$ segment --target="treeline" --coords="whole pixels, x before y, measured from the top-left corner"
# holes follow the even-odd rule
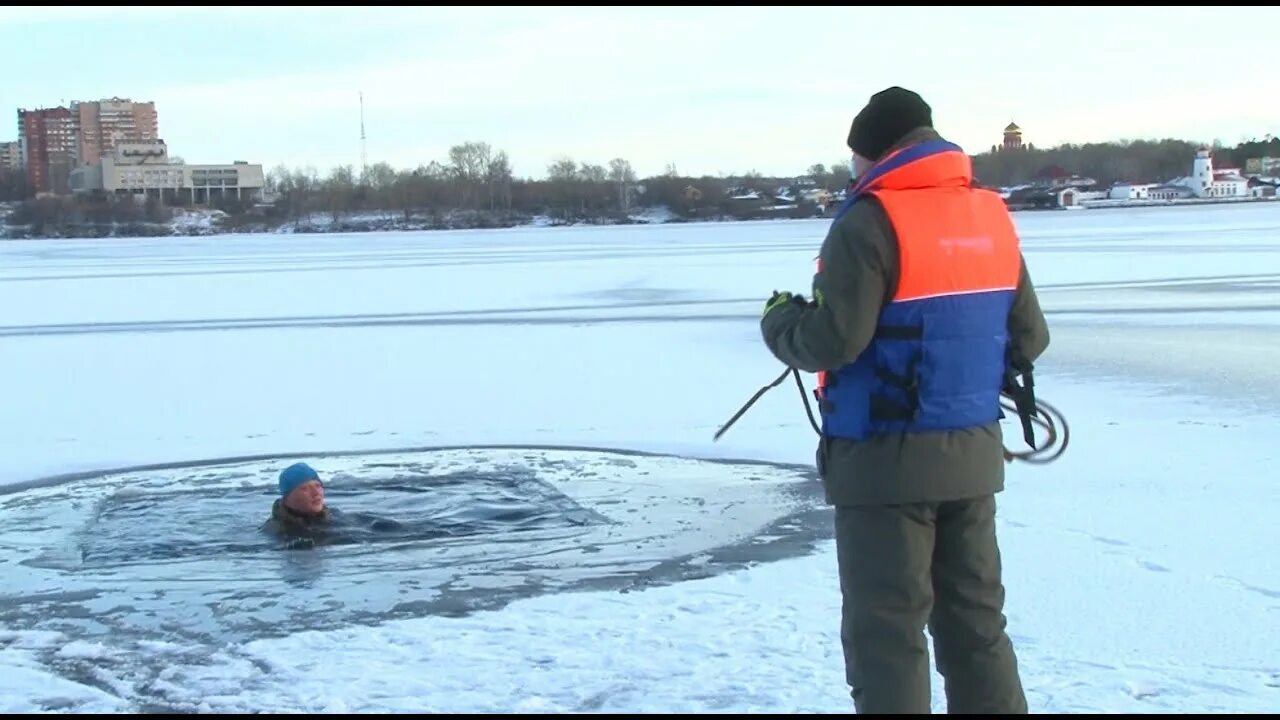
[[[184,193],[162,199],[125,194],[43,197],[21,203],[8,219],[8,237],[90,237],[128,234],[151,235],[192,232],[267,231],[287,226],[296,232],[507,227],[548,217],[553,224],[646,222],[647,210],[658,209],[663,220],[789,218],[822,216],[831,201],[831,194],[849,184],[847,164],[812,165],[805,176],[780,178],[753,173],[735,177],[685,176],[670,164],[662,175],[639,178],[627,159],[615,158],[603,165],[564,157],[549,164],[544,179],[515,178],[508,154],[482,142],[467,142],[450,148],[447,158],[402,170],[380,162],[361,172],[350,166],[336,167],[323,176],[314,169],[272,168],[265,177],[265,202],[210,198],[209,207],[222,211],[213,228],[198,224],[178,230],[167,225],[190,200]]]
[[[804,189],[813,187],[833,191],[846,186],[850,175],[843,163],[830,171],[823,165],[812,166],[807,177],[811,185],[793,178],[764,177],[756,173],[737,177],[683,176],[670,164],[662,175],[639,179],[628,160],[617,157],[602,165],[563,157],[547,166],[545,179],[514,178],[508,155],[482,142],[468,142],[451,148],[446,161],[432,161],[412,169],[397,169],[384,162],[371,165],[363,174],[350,166],[341,166],[322,176],[313,169],[300,170],[279,166],[267,173],[266,195],[274,199],[273,214],[284,220],[296,220],[320,213],[330,215],[334,223],[356,212],[385,211],[401,214],[405,221],[434,218],[457,213],[484,216],[500,221],[516,217],[545,216],[561,222],[626,222],[633,214],[648,208],[666,208],[678,218],[717,216],[752,217],[784,209],[813,214],[815,202],[799,199]],[[793,209],[780,197],[794,197]]]
[[[91,237],[124,236],[151,236],[172,234],[166,225],[173,217],[172,209],[162,205],[155,197],[138,203],[130,197],[123,198],[55,196],[35,198],[18,204],[6,220],[7,225],[23,229],[14,233],[13,237]]]
[[[0,166],[0,202],[11,202],[24,200],[30,197],[27,186],[25,174],[20,170],[12,169],[8,167]]]
[[[1244,142],[1230,148],[1219,143],[1209,144],[1170,139],[1151,141],[1145,140],[1058,146],[1051,149],[1038,149],[1032,145],[1016,150],[992,150],[973,158],[975,176],[984,184],[996,186],[1010,186],[1030,183],[1062,174],[1073,174],[1095,179],[1102,185],[1123,182],[1139,183],[1162,182],[1189,175],[1195,153],[1203,147],[1212,149],[1215,167],[1237,167],[1243,170],[1248,159],[1264,157],[1280,157],[1280,137]]]
[[[511,226],[544,216],[556,223],[625,223],[653,208],[670,213],[670,220],[814,217],[830,214],[834,195],[849,184],[848,160],[841,158],[829,166],[813,165],[798,177],[765,177],[757,173],[729,177],[681,175],[672,164],[661,175],[639,178],[627,159],[615,158],[602,165],[563,157],[548,165],[543,178],[515,178],[508,153],[481,142],[466,142],[450,148],[447,157],[402,170],[380,162],[363,172],[346,165],[322,175],[313,169],[274,168],[266,175],[266,203],[214,200],[210,205],[227,213],[218,226],[223,230],[267,230],[291,223],[299,230],[457,228]],[[1194,153],[1204,144],[1168,139],[1068,145],[1047,149],[992,150],[972,157],[977,182],[994,187],[1028,184],[1064,175],[1085,175],[1105,186],[1115,182],[1161,182],[1189,174]],[[30,237],[167,233],[173,207],[153,198],[140,202],[128,195],[112,197],[69,197],[41,198],[19,203],[8,219],[9,234]],[[1280,138],[1267,138],[1233,146],[1211,145],[1217,167],[1244,167],[1248,158],[1280,157]],[[23,173],[0,169],[0,202],[31,197]],[[373,222],[351,220],[366,212],[383,218]]]

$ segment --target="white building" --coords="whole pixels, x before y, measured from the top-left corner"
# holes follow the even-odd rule
[[[1239,170],[1234,168],[1215,172],[1210,150],[1203,148],[1197,152],[1193,161],[1192,176],[1175,181],[1170,184],[1184,186],[1191,190],[1193,196],[1201,198],[1219,198],[1248,197],[1250,193],[1247,179],[1239,174]]]
[[[1090,190],[1085,190],[1078,188],[1066,188],[1056,193],[1058,206],[1064,208],[1079,207],[1085,202],[1101,200],[1108,198],[1108,191]]]
[[[1160,185],[1149,188],[1147,197],[1152,200],[1170,200],[1185,199],[1194,197],[1194,191],[1189,187],[1182,184],[1167,184],[1165,185]]]
[[[1247,178],[1237,174],[1221,173],[1215,173],[1214,181],[1210,189],[1210,197],[1246,197],[1250,194]]]
[[[220,165],[195,165],[170,162],[164,141],[143,143],[123,143],[116,146],[110,156],[102,157],[101,162],[74,169],[71,174],[71,191],[78,193],[99,192],[154,197],[169,202],[189,201],[193,204],[205,204],[218,199],[259,199],[264,183],[264,173],[261,165],[242,162]]]
[[[1127,200],[1148,199],[1151,188],[1159,186],[1151,184],[1140,184],[1118,183],[1111,187],[1107,194],[1107,199],[1116,200]]]

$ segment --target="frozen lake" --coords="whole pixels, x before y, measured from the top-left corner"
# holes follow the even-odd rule
[[[839,648],[839,593],[829,515],[811,471],[815,440],[792,383],[770,392],[717,444],[711,435],[758,388],[782,370],[759,341],[758,316],[773,289],[808,290],[826,221],[775,222],[484,231],[0,243],[0,581],[0,710],[588,712],[850,712]],[[1274,465],[1280,411],[1280,202],[1253,205],[1016,214],[1029,264],[1054,341],[1037,368],[1037,390],[1072,422],[1071,449],[1051,467],[1012,466],[999,506],[1011,629],[1033,712],[1268,712],[1280,707],[1280,535]],[[332,480],[332,504],[409,521],[407,534],[301,553],[280,552],[259,534],[284,457],[305,459]]]

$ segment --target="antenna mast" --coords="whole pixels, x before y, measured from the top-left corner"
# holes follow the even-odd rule
[[[360,100],[360,130],[361,152],[362,181],[367,177],[367,159],[366,136],[364,120],[363,95],[362,90],[359,94]]]

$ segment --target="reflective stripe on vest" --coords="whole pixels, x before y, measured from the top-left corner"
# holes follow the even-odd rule
[[[1018,236],[1002,198],[989,191],[972,189],[969,157],[949,142],[933,142],[910,147],[881,161],[860,181],[838,217],[860,198],[871,194],[882,204],[898,240],[899,274],[895,296],[882,310],[873,340],[852,364],[818,376],[820,405],[825,435],[860,440],[876,434],[954,430],[986,424],[1000,418],[999,396],[1007,363],[1007,319],[1020,274],[1021,261]]]

